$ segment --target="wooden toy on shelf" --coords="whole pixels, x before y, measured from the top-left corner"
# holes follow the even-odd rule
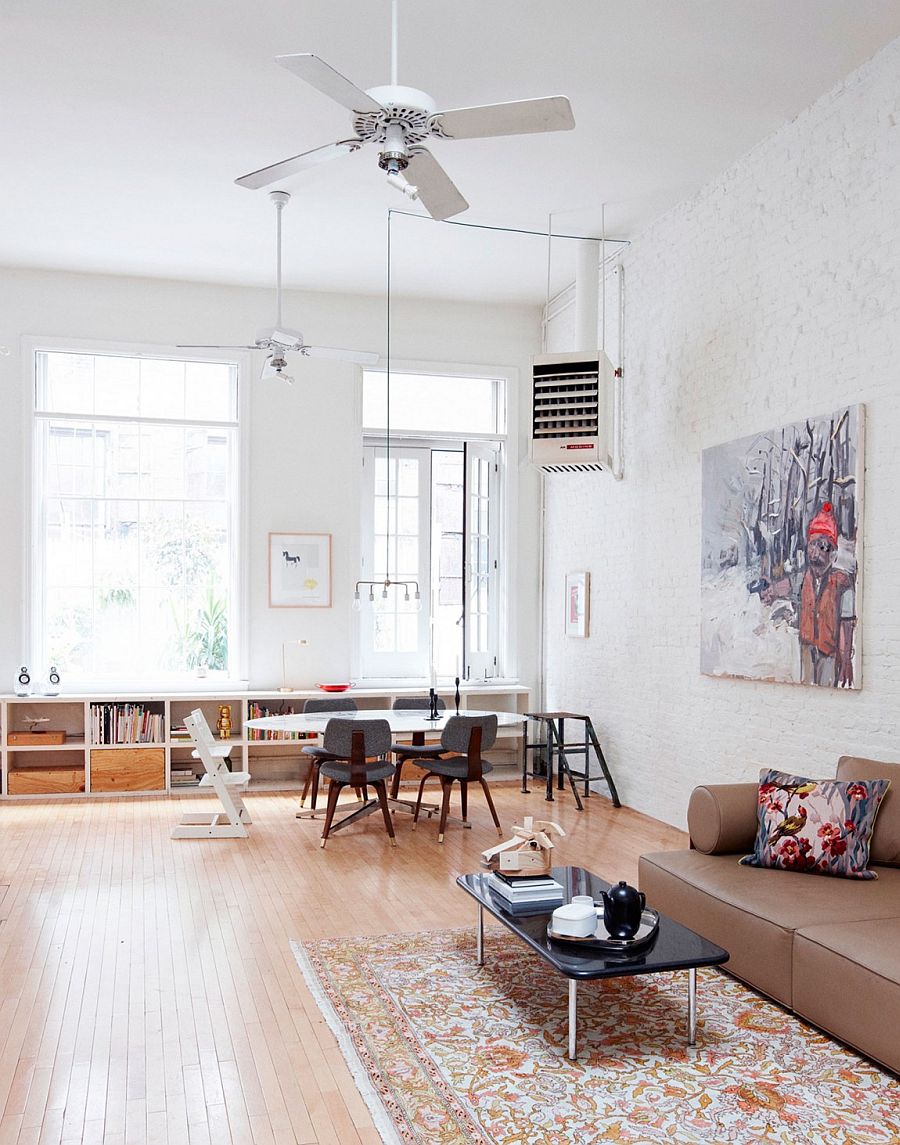
[[[232,730],[232,713],[230,704],[224,704],[219,706],[218,713],[217,728],[219,739],[224,740],[230,738]]]

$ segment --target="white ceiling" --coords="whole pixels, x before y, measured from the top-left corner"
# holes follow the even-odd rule
[[[349,135],[349,114],[273,62],[275,54],[312,50],[363,88],[389,82],[390,0],[2,0],[0,10],[0,265],[44,267],[246,284],[268,284],[273,274],[273,214],[265,191],[248,191],[232,183],[240,174]],[[442,108],[562,93],[570,97],[578,126],[571,132],[491,140],[435,141],[432,148],[472,206],[458,221],[544,231],[552,211],[554,230],[599,235],[601,201],[606,203],[606,234],[630,238],[827,90],[900,33],[900,2],[883,0],[400,0],[399,82],[428,91]],[[384,291],[387,209],[422,211],[385,185],[373,148],[279,183],[294,196],[285,214],[285,283],[303,289],[376,293]],[[392,216],[394,290],[400,293],[540,301],[546,289],[546,241]],[[569,243],[553,243],[554,278],[566,279]]]

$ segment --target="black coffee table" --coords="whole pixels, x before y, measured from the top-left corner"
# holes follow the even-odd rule
[[[547,926],[553,910],[524,915],[507,912],[501,898],[490,891],[487,871],[459,876],[456,883],[477,902],[477,963],[484,966],[484,913],[485,909],[568,980],[568,1058],[576,1058],[577,1013],[577,982],[582,981],[684,969],[688,969],[688,1045],[694,1045],[696,1040],[696,968],[703,966],[719,965],[729,960],[728,952],[666,916],[660,915],[659,930],[651,945],[638,953],[624,957],[551,939],[547,936]],[[554,867],[551,875],[563,886],[566,903],[575,895],[591,894],[598,903],[611,884],[581,867]]]

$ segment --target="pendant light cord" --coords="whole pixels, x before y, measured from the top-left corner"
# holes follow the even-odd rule
[[[386,327],[386,408],[385,416],[386,430],[385,442],[386,476],[386,553],[385,580],[389,581],[390,555],[390,397],[391,375],[391,308],[392,288],[391,265],[391,230],[392,218],[390,210],[387,217],[387,284]],[[396,11],[396,0],[393,5]]]

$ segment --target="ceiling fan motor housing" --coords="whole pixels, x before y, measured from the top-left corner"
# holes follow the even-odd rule
[[[432,133],[427,121],[436,110],[436,105],[431,96],[421,90],[400,85],[387,85],[368,89],[367,94],[383,106],[379,111],[354,113],[353,127],[357,137],[367,142],[388,143],[385,153],[396,147],[396,133],[390,130],[398,125],[402,130],[402,139],[406,144],[423,143]],[[402,150],[405,156],[405,146]]]
[[[302,333],[283,326],[279,327],[262,327],[257,329],[256,336],[257,345],[261,348],[269,348],[275,350],[299,349],[303,346],[304,342]]]

